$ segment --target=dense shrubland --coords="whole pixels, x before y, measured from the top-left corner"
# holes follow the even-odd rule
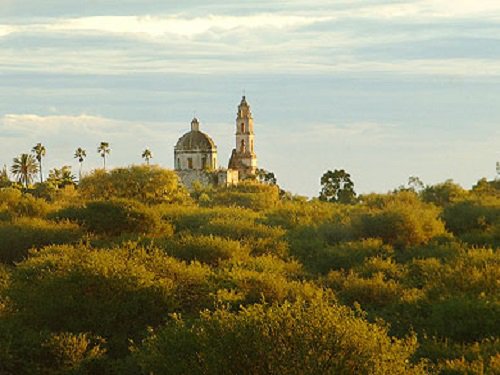
[[[5,182],[0,192],[0,374],[257,374],[494,374],[500,372],[500,187],[498,182],[482,180],[468,191],[450,181],[422,188],[419,194],[408,187],[388,194],[350,195],[347,205],[338,200],[306,200],[281,191],[276,185],[246,182],[237,187],[215,189],[198,186],[189,194],[179,184],[173,172],[150,166],[97,171],[83,178],[78,186],[48,182],[26,188]]]

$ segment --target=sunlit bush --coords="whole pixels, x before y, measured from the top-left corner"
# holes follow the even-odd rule
[[[20,190],[12,188],[0,189],[0,211],[5,213],[7,218],[26,217],[42,217],[47,213],[49,208],[47,203],[44,200],[35,198],[28,194],[23,194]]]
[[[429,242],[433,238],[445,234],[445,229],[443,224],[439,218],[439,210],[433,206],[421,203],[418,198],[414,193],[406,192],[384,196],[376,195],[370,196],[365,198],[365,203],[369,210],[368,212],[360,214],[357,219],[357,229],[360,237],[369,238],[380,238],[386,243],[392,245],[397,248],[402,248]]]
[[[132,166],[127,168],[117,168],[107,172],[103,170],[97,170],[86,176],[80,181],[79,188],[80,193],[84,198],[93,200],[98,199],[124,198],[137,200],[148,204],[168,202],[167,203],[186,201],[189,197],[184,188],[179,185],[178,178],[174,171],[164,169],[154,166]]]
[[[195,236],[188,234],[179,237],[160,242],[156,240],[155,244],[165,250],[167,254],[180,259],[188,261],[196,260],[213,266],[217,266],[222,261],[233,258],[243,258],[248,256],[250,251],[248,247],[241,245],[239,241],[231,240],[215,236],[211,236],[199,235]]]
[[[146,206],[136,201],[123,199],[112,199],[104,201],[92,201],[87,203],[85,207],[68,207],[58,211],[51,216],[52,218],[69,220],[79,222],[89,230],[94,233],[112,235],[118,235],[124,233],[145,233],[153,231],[160,228],[160,219],[153,209]]]
[[[26,257],[29,249],[34,248],[39,249],[45,246],[55,244],[69,244],[78,242],[83,237],[83,232],[79,226],[75,224],[67,222],[54,223],[40,219],[21,218],[10,222],[0,222],[0,262],[7,263],[11,263],[19,261]]]
[[[262,184],[254,182],[243,182],[238,185],[214,190],[209,199],[211,205],[234,206],[248,208],[254,210],[264,210],[275,206],[279,200],[279,187],[272,185]]]
[[[423,373],[409,365],[408,359],[417,346],[414,338],[402,341],[389,339],[385,328],[364,321],[347,308],[329,305],[320,300],[314,300],[308,303],[301,302],[267,305],[255,305],[234,314],[226,310],[219,310],[212,314],[206,313],[191,325],[178,318],[157,332],[151,335],[134,354],[145,373],[196,374],[377,374],[400,374]]]
[[[169,312],[181,312],[195,314],[201,309],[211,306],[210,270],[198,264],[187,265],[157,252],[148,252],[135,247],[97,251],[81,246],[61,246],[47,248],[35,254],[26,261],[18,265],[12,276],[12,282],[8,294],[27,328],[57,332],[90,332],[106,339],[108,348],[113,355],[126,353],[129,339],[137,339],[144,335],[148,326],[156,326],[163,322]]]

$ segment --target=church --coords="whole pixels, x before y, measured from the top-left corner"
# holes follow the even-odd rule
[[[254,177],[257,169],[257,159],[254,147],[254,124],[250,107],[244,95],[237,109],[235,140],[235,147],[232,151],[227,168],[219,168],[216,144],[210,136],[200,130],[200,121],[195,117],[191,122],[191,129],[180,138],[174,148],[174,161],[175,169],[182,183],[189,189],[197,181],[203,185],[226,186],[235,185],[241,180]]]

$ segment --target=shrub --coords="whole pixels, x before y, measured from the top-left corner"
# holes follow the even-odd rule
[[[109,250],[92,250],[83,246],[60,246],[45,248],[17,266],[12,275],[12,281],[8,294],[25,326],[34,330],[47,330],[53,332],[69,332],[73,333],[90,332],[105,339],[110,353],[114,356],[127,354],[129,340],[141,338],[146,332],[146,327],[158,325],[164,321],[168,313],[179,312],[196,315],[200,309],[211,306],[212,300],[209,280],[211,273],[209,269],[198,264],[187,265],[158,252],[147,252],[139,248],[134,247]]]
[[[384,196],[375,196],[369,197],[365,203],[370,211],[359,214],[356,220],[356,226],[360,237],[369,238],[380,238],[386,243],[398,248],[404,248],[409,246],[421,244],[429,242],[433,238],[445,234],[445,229],[443,224],[438,217],[439,211],[434,206],[421,203],[414,193],[405,192]]]
[[[161,247],[170,255],[182,260],[191,261],[196,260],[216,267],[221,261],[233,258],[240,258],[248,256],[250,250],[245,246],[240,244],[240,242],[215,236],[209,236],[201,235],[195,236],[189,234],[173,239],[162,242]],[[156,241],[157,247],[160,243]]]
[[[345,307],[331,306],[319,300],[308,303],[298,301],[294,303],[274,304],[270,306],[255,305],[234,314],[226,310],[219,310],[214,313],[203,313],[201,319],[190,325],[178,318],[148,338],[134,354],[144,373],[197,374],[333,374],[339,373],[360,374],[400,374],[421,373],[418,369],[410,367],[407,360],[416,348],[416,339],[397,340],[389,338],[384,327],[367,323]]]
[[[337,271],[331,271],[327,277],[327,285],[333,289],[343,302],[350,304],[358,303],[364,308],[372,311],[394,303],[398,302],[403,295],[404,290],[399,283],[393,280],[386,280],[383,273],[377,273],[368,278],[363,278],[352,272],[345,276],[341,273]]]
[[[23,194],[18,189],[10,188],[0,189],[0,211],[2,211],[9,215],[9,217],[43,217],[48,211],[48,205],[44,200],[35,198],[28,194]]]
[[[133,166],[126,168],[117,168],[107,172],[103,170],[97,170],[85,177],[80,181],[79,188],[80,193],[84,198],[93,200],[100,199],[106,200],[113,198],[120,198],[137,200],[148,204],[182,202],[188,200],[189,197],[185,189],[179,185],[178,178],[174,171],[164,169],[154,166]]]
[[[253,182],[243,182],[238,185],[215,190],[210,198],[210,202],[214,205],[231,206],[243,207],[258,211],[267,209],[275,206],[279,200],[279,189],[277,186],[264,184]]]
[[[336,270],[343,269],[348,270],[363,263],[367,258],[379,256],[385,258],[386,258],[392,255],[393,251],[392,247],[388,245],[384,245],[380,239],[367,239],[366,240],[347,242],[342,242],[334,246],[327,247],[322,255],[326,258],[325,265],[328,269],[323,271],[332,270]]]
[[[124,199],[112,199],[105,201],[94,201],[90,202],[84,207],[70,207],[60,210],[52,215],[51,217],[55,219],[62,219],[76,221],[84,225],[89,231],[100,234],[115,235],[119,235],[123,233],[145,233],[153,231],[160,228],[160,220],[158,215],[150,208],[138,202]]]
[[[28,250],[32,248],[39,249],[47,245],[60,244],[69,244],[78,242],[83,237],[83,232],[79,226],[75,224],[67,222],[54,223],[40,219],[21,218],[9,223],[8,222],[0,223],[0,262],[7,263],[12,263],[20,261],[28,255]]]

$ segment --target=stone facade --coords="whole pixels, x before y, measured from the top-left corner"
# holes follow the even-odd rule
[[[183,135],[178,141],[174,149],[174,161],[176,170],[212,170],[217,169],[217,147],[211,138],[206,134],[200,131],[199,127],[200,127],[198,119],[194,118],[191,123],[191,131]]]
[[[229,163],[227,168],[239,170],[239,178],[242,179],[254,176],[257,168],[257,158],[255,153],[254,134],[254,126],[253,119],[249,104],[247,102],[244,95],[238,108],[236,123],[236,147],[233,149]]]

